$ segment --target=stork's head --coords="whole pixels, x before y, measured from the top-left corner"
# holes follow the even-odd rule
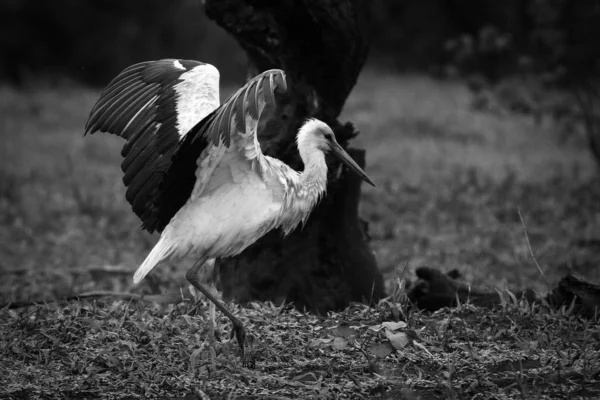
[[[367,175],[338,143],[332,130],[327,124],[317,119],[308,119],[300,129],[297,138],[298,149],[301,157],[306,164],[312,153],[316,152],[325,153],[330,153],[354,172],[363,180],[373,186],[376,186]]]

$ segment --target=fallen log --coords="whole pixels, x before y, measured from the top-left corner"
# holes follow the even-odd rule
[[[433,311],[446,307],[455,307],[459,304],[469,303],[478,306],[492,309],[501,305],[502,301],[499,292],[488,292],[473,288],[463,282],[459,281],[460,275],[457,271],[453,270],[446,274],[436,269],[428,267],[420,267],[415,271],[418,279],[408,292],[408,297],[413,305],[422,310]],[[600,313],[600,285],[587,282],[580,277],[570,274],[561,279],[556,287],[544,297],[539,297],[532,289],[528,289],[514,293],[517,299],[525,299],[531,303],[544,304],[554,308],[567,307],[573,306],[573,312],[584,317],[592,317]]]

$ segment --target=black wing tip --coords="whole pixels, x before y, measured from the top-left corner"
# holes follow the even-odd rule
[[[107,85],[103,90],[99,98],[94,105],[86,122],[83,136],[97,132],[108,132],[121,136],[122,132],[112,132],[114,127],[108,123],[110,118],[103,118],[103,112],[107,111],[118,112],[112,105],[119,94],[124,89],[130,88],[133,84],[144,84],[148,85],[155,84],[166,84],[161,80],[172,79],[180,74],[193,69],[199,66],[208,65],[207,63],[189,59],[163,58],[164,59],[142,61],[131,65],[120,71]],[[115,124],[119,124],[119,121],[111,121]],[[113,116],[113,113],[107,115]],[[125,100],[120,99],[121,102]]]
[[[84,132],[83,136],[90,134],[90,135],[95,133],[99,131],[101,131],[101,129],[98,125],[98,121],[94,121],[95,114],[93,109],[84,126]]]

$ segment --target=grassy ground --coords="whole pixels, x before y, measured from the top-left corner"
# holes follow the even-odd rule
[[[1,311],[0,369],[11,372],[0,377],[0,390],[24,397],[38,392],[50,397],[119,395],[186,395],[198,387],[213,395],[226,386],[240,394],[268,394],[284,398],[341,396],[397,398],[402,395],[446,398],[491,397],[587,395],[598,367],[598,331],[575,318],[554,316],[514,303],[496,314],[468,308],[429,317],[411,313],[407,328],[418,331],[423,346],[401,346],[403,329],[374,332],[370,327],[397,318],[402,306],[391,299],[372,310],[359,306],[323,319],[263,305],[237,312],[248,321],[262,348],[255,371],[242,368],[226,350],[214,358],[203,356],[205,304],[156,305],[135,302],[84,302]],[[349,100],[342,119],[352,120],[363,133],[354,144],[367,149],[369,175],[379,184],[377,189],[365,188],[361,212],[370,225],[373,248],[391,293],[406,264],[408,278],[417,266],[427,265],[445,270],[456,268],[475,286],[546,289],[530,255],[518,210],[526,223],[533,252],[551,284],[570,270],[600,281],[600,250],[592,244],[600,238],[600,184],[583,138],[576,135],[563,143],[549,120],[538,126],[528,117],[491,115],[471,110],[467,90],[459,84],[437,82],[425,77],[396,77],[367,70]],[[0,302],[57,298],[77,293],[101,290],[139,293],[140,288],[131,288],[130,273],[140,263],[157,238],[143,232],[124,199],[119,154],[122,143],[118,138],[100,135],[82,138],[83,126],[98,93],[80,88],[44,89],[26,93],[0,87]],[[145,286],[167,295],[155,299],[167,304],[180,297],[184,271],[158,270]],[[333,329],[345,320],[355,325],[356,333]],[[220,323],[218,331],[224,336],[229,325]],[[320,373],[303,376],[312,366]],[[393,354],[384,355],[392,344],[396,344]]]
[[[371,225],[371,234],[381,270],[389,276],[399,273],[407,263],[411,269],[423,265],[444,269],[458,268],[473,284],[496,287],[504,281],[512,288],[532,287],[543,292],[545,286],[530,256],[519,215],[520,210],[527,227],[533,249],[551,283],[570,270],[596,280],[600,279],[599,248],[580,248],[576,244],[600,236],[600,188],[595,166],[586,149],[584,136],[572,135],[568,142],[561,142],[551,120],[536,126],[532,118],[518,115],[498,116],[471,110],[468,90],[455,83],[442,83],[423,77],[398,79],[392,76],[379,77],[372,73],[364,75],[346,106],[344,118],[354,121],[362,133],[356,144],[367,149],[368,170],[382,189],[364,188],[363,215]]]

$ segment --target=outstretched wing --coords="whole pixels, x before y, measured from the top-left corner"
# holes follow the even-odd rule
[[[258,75],[248,82],[216,110],[192,128],[183,140],[174,155],[160,187],[160,193],[152,211],[158,218],[156,225],[159,230],[163,229],[177,212],[190,199],[195,186],[203,185],[208,181],[224,150],[234,143],[249,160],[262,157],[257,137],[258,121],[266,105],[275,106],[276,95],[286,93],[287,87],[284,71],[278,70],[269,70]]]
[[[219,73],[213,65],[187,60],[165,59],[139,63],[125,69],[114,79],[108,85],[93,108],[85,127],[86,133],[106,132],[120,136],[127,140],[121,152],[124,158],[122,165],[124,183],[127,187],[126,197],[135,212],[143,222],[143,227],[151,232],[157,229],[158,216],[154,214],[153,205],[158,198],[160,183],[171,162],[172,156],[190,129],[219,106]]]

